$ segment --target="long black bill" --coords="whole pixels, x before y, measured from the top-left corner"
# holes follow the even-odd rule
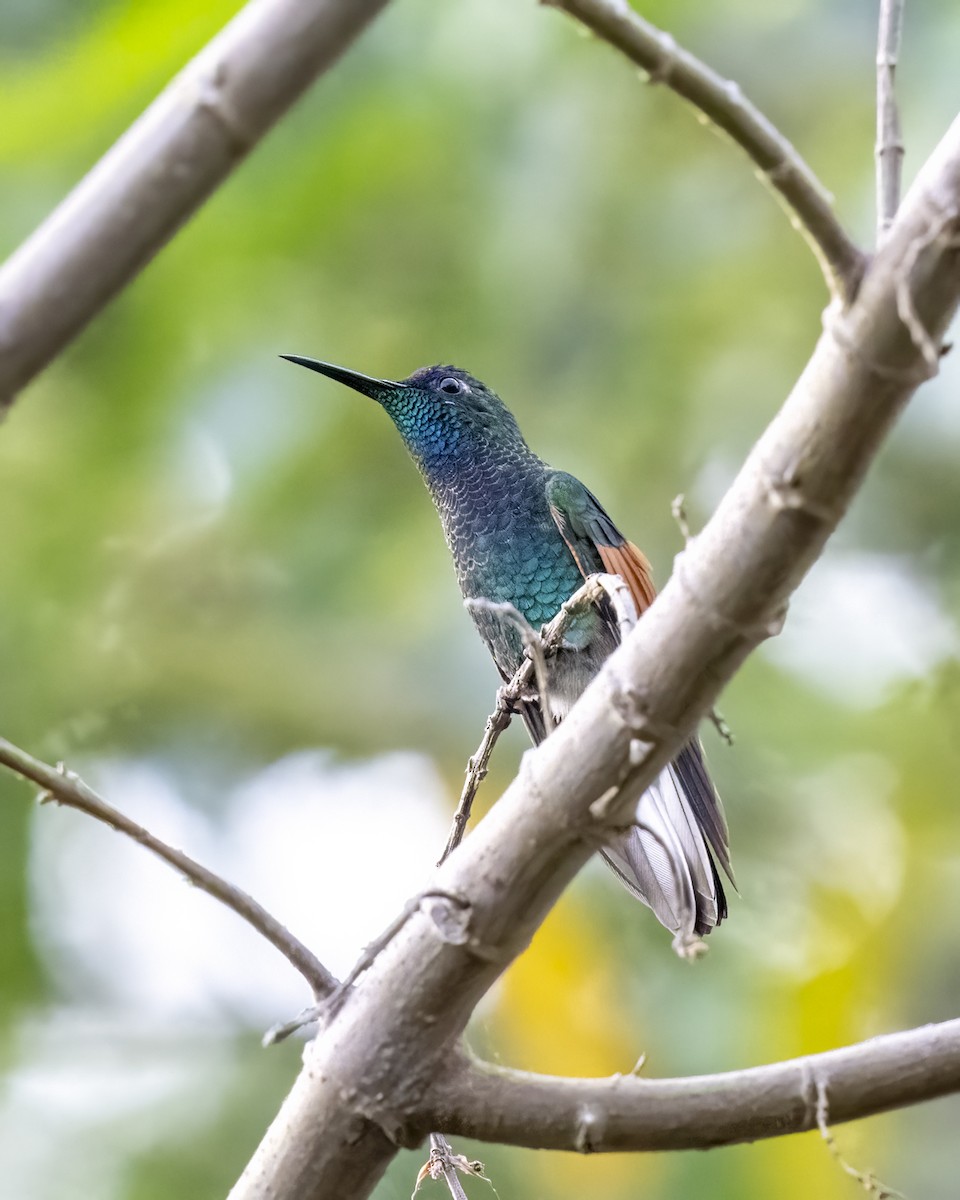
[[[281,358],[315,371],[343,384],[373,399],[380,399],[385,390],[394,390],[398,385],[393,381],[375,378],[329,363],[302,356],[282,354]]]

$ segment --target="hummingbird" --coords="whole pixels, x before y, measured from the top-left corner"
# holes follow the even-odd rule
[[[529,448],[512,413],[489,387],[465,371],[449,365],[425,366],[399,382],[373,377],[297,354],[280,356],[322,374],[378,402],[396,426],[435,503],[464,600],[481,599],[513,606],[535,630],[545,625],[592,572],[620,575],[641,615],[656,595],[649,562],[642,552],[622,534],[591,491],[573,475],[551,468]],[[727,916],[727,904],[717,862],[732,881],[727,828],[721,803],[708,774],[699,740],[693,737],[638,800],[634,824],[617,835],[600,853],[627,889],[653,910],[682,954]],[[547,698],[532,689],[516,705],[534,744],[538,744],[570,709],[621,639],[613,608],[604,600],[573,620],[548,665]],[[510,680],[524,660],[525,648],[517,626],[487,606],[467,606],[503,680]]]

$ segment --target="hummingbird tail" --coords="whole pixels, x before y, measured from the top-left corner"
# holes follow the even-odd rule
[[[699,746],[692,742],[641,796],[636,809],[636,823],[603,852],[604,858],[629,890],[651,908],[662,924],[674,934],[678,952],[683,953],[701,937],[719,924],[727,914],[727,901],[710,846],[730,875],[725,823],[720,803],[703,768]]]

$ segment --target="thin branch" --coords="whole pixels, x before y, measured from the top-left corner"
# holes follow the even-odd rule
[[[178,76],[0,270],[0,410],[140,271],[322,71],[336,60],[387,0],[252,0]]]
[[[511,683],[498,689],[495,708],[486,721],[483,737],[477,750],[468,761],[465,780],[446,844],[437,865],[440,866],[461,842],[467,827],[476,793],[488,772],[488,765],[497,741],[509,725],[514,709],[510,695],[517,680],[516,675]],[[526,659],[519,671],[532,672],[532,664]]]
[[[735,743],[733,732],[720,711],[714,707],[708,715],[709,720],[714,726],[717,732],[720,737],[728,747],[732,747]]]
[[[636,612],[628,590],[620,577],[599,573],[589,577],[582,586],[561,607],[557,614],[541,631],[536,648],[523,662],[509,683],[498,689],[495,708],[487,719],[482,740],[476,752],[468,761],[465,780],[446,845],[437,865],[441,865],[461,841],[466,830],[476,793],[487,774],[489,762],[499,737],[509,725],[517,703],[528,690],[539,669],[544,673],[541,659],[555,650],[560,643],[564,631],[575,616],[596,603],[605,595],[610,599],[616,613],[622,636],[629,632],[636,620]],[[486,600],[471,600],[467,605],[485,605],[500,612],[503,607]]]
[[[523,644],[526,656],[531,661],[533,669],[533,680],[544,719],[545,730],[548,734],[554,726],[548,683],[546,657],[547,651],[542,636],[511,602],[496,602],[482,597],[465,599],[464,606],[471,612],[484,611],[517,630]]]
[[[470,1165],[463,1155],[455,1155],[452,1147],[442,1134],[430,1134],[430,1155],[427,1162],[418,1174],[413,1195],[415,1196],[421,1184],[426,1178],[443,1179],[453,1200],[469,1200],[459,1180],[458,1173],[462,1162],[468,1170]]]
[[[671,507],[671,512],[674,519],[677,524],[685,544],[689,543],[692,537],[689,521],[686,509],[686,497],[684,493],[679,493],[672,502]]]
[[[783,203],[795,228],[803,235],[817,259],[832,295],[847,303],[854,297],[865,267],[865,256],[842,227],[833,209],[832,199],[807,163],[761,111],[745,98],[736,82],[725,79],[683,48],[668,34],[647,23],[622,0],[542,0],[546,4],[568,13],[643,69],[652,83],[661,83],[683,97],[742,148],[757,167],[759,177]]]
[[[826,1127],[826,1120],[837,1124],[960,1092],[960,1019],[875,1038],[849,1047],[774,1064],[708,1076],[657,1080],[632,1074],[602,1079],[579,1079],[534,1075],[464,1058],[436,1083],[430,1121],[449,1134],[526,1147],[585,1152],[655,1151],[711,1148]]]
[[[902,28],[903,0],[880,0],[877,54],[876,106],[877,126],[875,154],[876,165],[877,219],[877,243],[882,242],[896,214],[900,199],[902,165],[904,153],[899,115],[894,88],[896,67],[898,62]]]
[[[902,1194],[879,1181],[871,1172],[863,1172],[852,1164],[842,1155],[830,1127],[830,1103],[824,1079],[814,1076],[816,1080],[816,1120],[818,1131],[831,1156],[841,1169],[858,1183],[868,1195],[873,1196],[877,1200],[906,1200]]]
[[[597,835],[618,814],[608,798],[620,790],[625,819],[638,789],[648,785],[675,755],[754,647],[780,627],[787,600],[821,552],[905,403],[932,369],[898,312],[896,296],[909,248],[919,246],[909,277],[913,314],[936,345],[960,302],[960,118],[921,170],[848,310],[832,305],[826,328],[793,392],[756,446],[713,517],[679,559],[673,577],[620,647],[611,655],[553,736],[524,756],[517,778],[458,850],[426,885],[462,900],[456,912],[439,902],[419,907],[370,967],[322,1034],[305,1048],[305,1067],[233,1192],[231,1200],[298,1200],[335,1194],[346,1200],[368,1195],[399,1146],[415,1146],[440,1124],[428,1103],[477,1002],[526,945],[562,891],[593,852]],[[928,1063],[913,1047],[894,1073],[914,1079],[917,1096],[933,1094],[925,1078],[939,1071],[939,1057]],[[845,1117],[842,1097],[830,1091],[831,1110],[838,1121]],[[582,1121],[584,1149],[595,1130]],[[816,1116],[813,1087],[806,1125]]]
[[[274,946],[308,982],[316,997],[328,996],[337,988],[337,981],[308,949],[253,898],[180,851],[168,845],[106,802],[74,773],[61,766],[55,768],[34,758],[5,739],[0,738],[0,764],[16,774],[36,784],[42,789],[41,800],[53,800],[62,805],[81,811],[140,844],[183,875],[188,881],[229,908]]]
[[[402,910],[379,935],[363,948],[360,956],[343,981],[338,983],[334,991],[317,1003],[304,1009],[293,1018],[276,1024],[265,1033],[261,1043],[266,1047],[279,1043],[306,1026],[319,1021],[327,1023],[334,1017],[357,981],[374,963],[378,957],[397,935],[406,923],[426,901],[439,901],[449,914],[466,909],[463,899],[440,889],[430,889],[415,896],[406,902]]]

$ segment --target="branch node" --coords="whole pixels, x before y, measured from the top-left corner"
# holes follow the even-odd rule
[[[714,726],[718,734],[728,747],[732,747],[735,743],[735,738],[730,727],[719,710],[714,707],[709,711],[708,718]]]
[[[716,606],[707,601],[691,583],[687,576],[686,567],[686,552],[682,551],[675,558],[674,576],[680,589],[685,593],[690,603],[701,612],[709,624],[719,632],[731,633],[753,645],[779,633],[781,629],[786,606],[773,615],[756,622],[743,622],[730,617],[719,611]]]
[[[588,811],[593,822],[606,826],[616,819],[618,815],[616,811],[616,803],[619,798],[621,789],[617,784],[607,789],[604,793],[590,804]],[[605,844],[605,838],[601,844]]]
[[[278,1022],[265,1031],[261,1038],[261,1047],[267,1048],[280,1043],[308,1025],[318,1022],[324,1016],[328,1006],[328,1002],[324,1001],[317,1004],[311,1005],[301,1010],[295,1017],[283,1022]],[[337,992],[330,999],[336,999]]]
[[[227,102],[225,88],[228,71],[227,63],[219,59],[209,71],[197,75],[191,80],[185,79],[184,83],[191,83],[196,87],[197,106],[213,118],[224,134],[231,151],[238,158],[243,158],[257,141],[257,136],[247,131],[236,113]]]
[[[898,315],[908,330],[914,344],[921,353],[927,369],[924,377],[928,378],[937,374],[940,360],[943,355],[942,346],[930,334],[916,308],[910,282],[910,276],[922,252],[941,237],[950,223],[957,221],[958,215],[956,208],[940,213],[935,223],[922,234],[913,239],[905,255],[897,276],[896,297]],[[955,231],[948,240],[949,245],[955,245],[956,236]]]
[[[807,494],[804,489],[804,482],[800,473],[799,464],[794,462],[782,472],[773,470],[764,465],[760,469],[760,476],[768,503],[774,512],[793,512],[800,513],[816,521],[833,527],[839,520],[843,511],[832,505],[821,503]]]
[[[692,537],[685,506],[686,497],[684,493],[679,493],[674,499],[671,505],[671,513],[680,530],[682,536],[686,547],[692,542]]]
[[[577,1109],[573,1148],[577,1153],[586,1154],[594,1152],[598,1145],[602,1145],[605,1122],[605,1113],[591,1106],[584,1104]]]
[[[773,638],[779,636],[785,625],[789,609],[788,601],[784,601],[781,606],[777,609],[766,623],[764,628],[763,637],[767,639]]]
[[[935,373],[924,363],[903,367],[880,363],[865,353],[859,340],[848,328],[848,323],[841,309],[831,304],[823,313],[822,323],[825,332],[848,359],[858,363],[867,371],[883,382],[892,384],[898,387],[915,387],[927,380]]]
[[[454,945],[466,945],[470,940],[469,926],[472,916],[472,907],[461,898],[436,894],[425,897],[422,907],[424,912],[433,923],[442,941]]]
[[[649,716],[647,696],[643,688],[628,682],[624,681],[611,695],[611,705],[631,734],[628,757],[628,764],[631,771],[645,761],[654,746],[675,736],[677,731],[673,723],[655,720]]]
[[[677,65],[680,51],[678,44],[671,34],[665,31],[658,31],[657,41],[661,54],[659,63],[645,68],[646,74],[646,81],[650,86],[663,85],[670,85],[674,71]]]

